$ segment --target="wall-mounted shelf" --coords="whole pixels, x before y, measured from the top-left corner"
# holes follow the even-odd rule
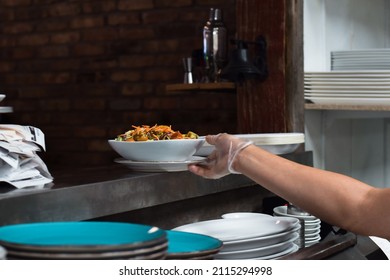
[[[340,110],[369,111],[390,111],[390,105],[351,105],[331,104],[316,104],[306,103],[305,105],[305,109],[310,110]]]
[[[185,83],[177,84],[172,84],[166,85],[166,92],[169,93],[184,91],[235,91],[236,87],[235,83],[229,82],[223,82],[219,83],[203,83],[183,84]]]

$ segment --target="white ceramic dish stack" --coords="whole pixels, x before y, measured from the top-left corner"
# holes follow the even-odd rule
[[[347,71],[338,71],[316,72],[305,72],[304,77],[304,93],[305,99],[314,103],[319,104],[360,105],[390,105],[390,70],[351,70]]]
[[[274,212],[274,216],[281,217],[288,217],[300,219],[304,220],[304,225],[305,243],[305,247],[308,247],[314,244],[319,242],[321,239],[320,233],[321,231],[321,220],[316,217],[312,215],[301,215],[297,214],[297,215],[287,213],[287,206],[278,206],[273,209]]]
[[[223,245],[221,249],[214,257],[214,259],[276,259],[282,256],[289,254],[298,250],[298,246],[294,243],[299,236],[300,225],[298,219],[286,217],[276,217],[262,214],[250,216],[236,216],[240,213],[229,213],[233,216],[228,216],[224,215],[222,219],[208,220],[185,225],[173,229],[179,231],[190,232],[208,235],[223,241]]]
[[[305,99],[317,104],[322,104],[327,105],[331,104],[344,105],[368,105],[372,106],[381,105],[390,105],[390,49],[361,49],[359,50],[345,50],[333,51],[330,53],[331,61],[331,71],[321,72],[305,72],[304,81],[304,91]]]
[[[344,50],[331,51],[331,69],[334,70],[390,70],[390,48],[385,49],[366,49]]]

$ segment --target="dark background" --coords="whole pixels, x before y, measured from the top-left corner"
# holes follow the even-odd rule
[[[184,132],[190,130],[202,135],[221,131],[233,133],[237,132],[237,115],[236,94],[232,92],[183,92],[175,94],[167,93],[165,89],[166,85],[183,81],[182,57],[191,56],[192,51],[202,47],[202,28],[208,17],[210,7],[222,8],[230,39],[235,36],[235,0],[230,0],[93,0],[0,0],[0,92],[7,95],[0,105],[13,107],[14,113],[1,115],[3,123],[30,125],[40,128],[45,135],[47,151],[39,154],[50,168],[94,166],[110,164],[116,156],[106,141],[136,125],[170,124],[175,129]]]

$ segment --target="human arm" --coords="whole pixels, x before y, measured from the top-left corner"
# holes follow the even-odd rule
[[[215,174],[222,174],[220,170],[227,170],[227,165],[231,163],[231,169],[248,177],[260,185],[297,206],[327,222],[358,234],[379,236],[390,239],[390,189],[383,189],[375,188],[345,175],[318,169],[293,162],[268,152],[253,145],[248,145],[237,154],[230,163],[227,148],[232,142],[236,144],[241,143],[235,137],[225,134],[205,138],[215,146],[216,152],[213,156],[213,163],[205,166],[193,165],[189,166],[189,170],[198,175],[208,178],[218,178]]]

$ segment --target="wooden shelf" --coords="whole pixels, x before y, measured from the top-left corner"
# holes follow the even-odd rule
[[[351,105],[331,104],[318,104],[306,103],[305,105],[305,109],[310,110],[340,110],[369,111],[390,111],[390,105]]]
[[[166,86],[166,92],[190,91],[220,91],[225,90],[232,91],[236,89],[236,87],[235,83],[227,82],[223,82],[219,83],[203,83],[183,84],[185,83],[179,84],[170,84]]]

